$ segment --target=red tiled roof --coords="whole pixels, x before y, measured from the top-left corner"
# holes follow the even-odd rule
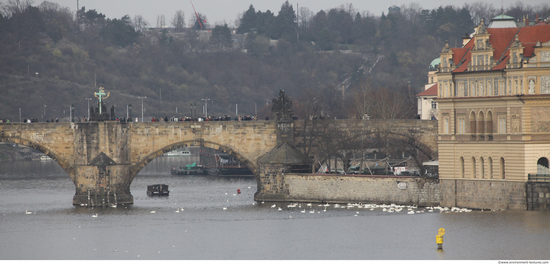
[[[517,34],[519,40],[522,44],[524,48],[523,53],[524,57],[529,57],[533,56],[535,46],[537,42],[543,43],[550,40],[550,25],[546,24],[541,25],[531,26],[519,28],[486,28],[490,36],[489,40],[494,50],[492,59],[497,60],[498,65],[491,69],[494,70],[500,70],[505,68],[508,60],[509,60],[509,48],[515,39],[515,35]],[[463,48],[453,48],[453,61],[455,65],[461,65],[452,72],[463,72],[467,71],[467,66],[471,59],[471,51],[474,45],[474,39],[471,39]]]
[[[518,37],[524,47],[524,57],[531,57],[534,52],[534,46],[536,45],[537,41],[541,43],[546,42],[550,40],[550,25],[546,24],[538,25],[534,26],[524,27],[519,31]]]
[[[424,92],[417,94],[417,96],[437,96],[438,92],[438,85],[437,83],[432,86],[424,91]]]

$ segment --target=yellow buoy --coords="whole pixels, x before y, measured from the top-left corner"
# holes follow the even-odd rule
[[[439,250],[443,249],[442,248],[443,242],[443,235],[445,234],[445,230],[444,228],[440,228],[438,231],[438,235],[436,235],[436,242]]]

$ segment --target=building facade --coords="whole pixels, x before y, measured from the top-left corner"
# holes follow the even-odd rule
[[[416,95],[417,99],[418,115],[419,119],[426,120],[432,120],[437,118],[437,102],[433,99],[436,99],[438,90],[437,73],[436,75],[440,62],[440,58],[436,58],[431,62],[428,73],[428,84],[425,85],[423,92]]]
[[[461,48],[451,48],[447,43],[440,54],[440,64],[437,72],[438,134],[439,168],[443,206],[455,206],[484,209],[528,209],[527,184],[533,175],[545,175],[549,174],[550,144],[550,25],[541,23],[532,26],[514,27],[504,21],[506,17],[498,17],[491,21],[491,26],[487,27],[483,20]],[[543,200],[550,200],[550,193],[541,193]],[[507,26],[499,28],[499,24]]]

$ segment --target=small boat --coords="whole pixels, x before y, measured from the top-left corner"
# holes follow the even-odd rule
[[[254,177],[254,175],[250,169],[242,164],[233,157],[225,153],[219,153],[215,154],[216,162],[216,167],[212,168],[212,172],[219,177]]]
[[[191,154],[192,153],[188,150],[184,150],[178,149],[179,150],[174,150],[166,153],[163,155],[168,156],[190,156]]]
[[[43,161],[48,161],[53,159],[48,156],[44,155],[42,155],[41,157],[40,155],[40,160]]]
[[[172,175],[188,175],[203,174],[207,174],[207,172],[202,165],[197,165],[195,161],[194,163],[187,165],[184,167],[172,167],[171,172]]]
[[[153,185],[148,185],[147,188],[147,195],[150,196],[168,196],[169,194],[168,185],[162,184],[155,184]]]

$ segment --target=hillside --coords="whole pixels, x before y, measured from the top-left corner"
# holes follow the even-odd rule
[[[108,108],[115,104],[117,117],[126,116],[126,105],[132,104],[134,117],[141,116],[142,103],[145,117],[182,116],[191,115],[191,104],[197,104],[197,114],[202,115],[203,102],[208,102],[208,115],[235,115],[236,106],[241,115],[257,115],[261,118],[269,114],[269,103],[281,89],[294,98],[295,112],[302,118],[307,115],[323,115],[346,118],[367,114],[374,118],[384,118],[382,111],[378,111],[377,101],[398,97],[394,102],[399,108],[397,118],[410,118],[415,112],[414,95],[422,90],[428,65],[438,54],[446,39],[451,43],[459,43],[462,35],[472,30],[473,19],[468,8],[448,7],[425,11],[414,5],[404,6],[400,12],[377,16],[342,7],[315,13],[301,8],[300,14],[309,14],[296,23],[296,13],[288,3],[283,4],[278,14],[255,11],[252,4],[244,14],[234,35],[226,25],[218,25],[210,29],[211,34],[191,28],[152,29],[135,17],[107,18],[97,10],[80,9],[76,18],[66,8],[47,2],[34,6],[15,5],[19,0],[3,4],[0,19],[0,119],[8,118],[13,121],[34,117],[41,121],[54,118],[68,119],[70,105],[75,104],[75,117],[87,117],[88,99],[102,86],[111,94],[106,100]],[[237,39],[245,40],[241,45],[234,44]],[[370,107],[363,107],[368,100]]]

